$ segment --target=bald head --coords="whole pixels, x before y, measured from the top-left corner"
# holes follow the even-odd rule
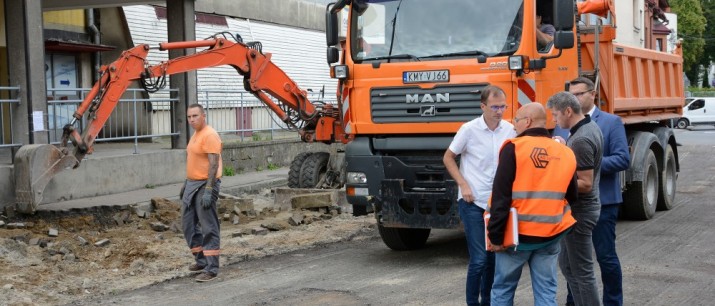
[[[533,102],[525,105],[520,108],[517,112],[517,116],[522,117],[526,117],[530,118],[531,122],[530,128],[539,127],[545,127],[546,123],[546,113],[544,107],[539,103]]]

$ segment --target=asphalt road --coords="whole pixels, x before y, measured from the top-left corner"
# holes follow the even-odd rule
[[[156,305],[195,305],[200,304],[225,305],[463,305],[467,255],[463,235],[456,231],[434,231],[425,249],[412,252],[396,252],[388,250],[378,238],[323,246],[300,252],[270,257],[223,268],[219,280],[200,284],[188,279],[179,279],[133,291],[82,302],[87,304]],[[713,305],[715,301],[715,203],[715,190],[712,186],[715,178],[715,129],[698,129],[677,131],[681,168],[678,180],[677,204],[671,211],[658,213],[649,221],[619,221],[617,246],[623,266],[625,305]],[[533,305],[527,269],[517,290],[515,305]],[[559,305],[565,303],[565,281],[559,277]]]

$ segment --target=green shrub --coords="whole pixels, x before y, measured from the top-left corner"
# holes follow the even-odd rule
[[[232,166],[228,165],[223,167],[223,176],[233,176],[237,173],[235,173],[235,169]]]

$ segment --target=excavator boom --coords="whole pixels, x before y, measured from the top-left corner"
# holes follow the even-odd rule
[[[85,155],[92,153],[95,139],[114,110],[121,97],[132,82],[140,81],[146,90],[158,90],[155,85],[164,83],[149,81],[153,79],[161,80],[169,75],[205,68],[227,65],[236,69],[244,78],[244,87],[261,101],[289,126],[298,130],[304,142],[349,142],[349,136],[344,133],[337,105],[312,103],[307,97],[307,92],[299,88],[291,78],[271,61],[271,53],[261,53],[260,44],[252,43],[234,42],[217,35],[210,40],[162,43],[158,46],[160,50],[208,47],[204,50],[149,66],[146,59],[151,47],[143,44],[124,51],[118,59],[100,69],[100,78],[74,113],[72,121],[63,128],[62,147],[51,145],[27,145],[20,148],[15,159],[16,207],[20,212],[33,213],[42,200],[44,188],[57,173],[69,167],[78,167]],[[80,134],[75,125],[86,116],[87,126]],[[69,142],[73,144],[74,150],[70,155]]]

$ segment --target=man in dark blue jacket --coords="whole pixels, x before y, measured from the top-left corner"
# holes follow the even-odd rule
[[[624,126],[620,117],[602,111],[594,105],[596,95],[594,83],[590,79],[579,77],[570,82],[569,91],[578,98],[584,113],[590,115],[592,120],[596,122],[603,134],[603,158],[601,164],[599,190],[601,209],[599,220],[593,230],[593,242],[598,262],[600,267],[603,286],[603,305],[623,305],[621,266],[616,251],[615,241],[616,237],[615,227],[619,209],[619,204],[623,202],[619,176],[619,172],[628,169],[630,162],[630,156]],[[562,129],[557,126],[553,133],[555,137],[569,138],[569,130]],[[567,305],[574,305],[570,293],[567,299]]]

